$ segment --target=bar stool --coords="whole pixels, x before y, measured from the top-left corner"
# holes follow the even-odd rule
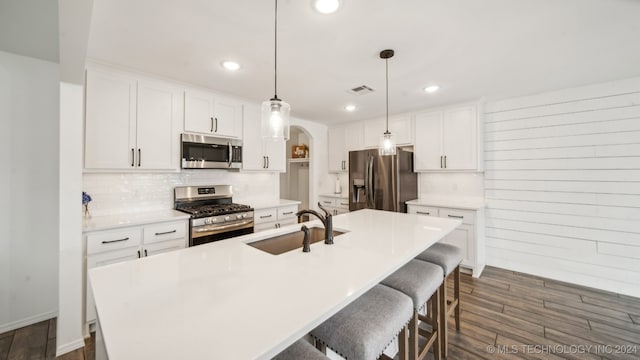
[[[440,360],[440,335],[439,323],[440,311],[439,291],[444,276],[442,268],[435,264],[417,260],[412,260],[380,283],[395,289],[409,296],[413,302],[413,316],[409,325],[409,359],[423,359],[431,348],[433,348],[434,358]],[[429,322],[433,330],[429,333],[419,328],[419,320]],[[426,345],[419,350],[418,340],[420,335],[426,338]],[[427,316],[420,315],[418,310],[427,304]]]
[[[286,349],[271,359],[274,360],[300,360],[302,359],[307,360],[325,360],[330,359],[308,342],[303,339],[296,342]]]
[[[453,245],[441,243],[436,243],[417,256],[416,259],[439,265],[444,272],[444,280],[441,286],[440,306],[442,310],[440,320],[442,331],[441,341],[444,357],[446,357],[448,352],[447,343],[448,345],[448,331],[447,320],[455,311],[455,320],[456,330],[460,331],[460,264],[463,259],[463,253],[461,249]],[[454,296],[452,301],[447,301],[447,279],[453,273],[454,275]]]
[[[401,360],[407,359],[407,325],[412,315],[412,301],[408,296],[389,287],[378,284],[309,333],[316,341],[316,346],[322,350],[328,347],[343,357],[349,360],[371,360],[379,358],[387,346],[398,336]]]

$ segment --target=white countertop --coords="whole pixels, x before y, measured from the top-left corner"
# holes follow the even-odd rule
[[[322,193],[324,194],[319,194],[319,196],[326,197],[334,198],[347,199],[348,197],[348,193],[341,193],[337,194],[333,193]]]
[[[285,206],[290,205],[297,205],[301,204],[301,201],[294,200],[280,199],[274,200],[267,200],[251,201],[245,202],[256,210]]]
[[[126,213],[120,214],[85,217],[83,219],[83,232],[93,231],[132,226],[161,222],[177,220],[184,220],[189,219],[190,215],[179,211],[168,209],[170,210],[165,210],[148,212]]]
[[[335,245],[326,245],[322,242],[312,244],[310,254],[295,250],[279,255],[272,255],[249,246],[245,243],[300,229],[298,224],[136,260],[95,268],[89,271],[100,325],[110,360],[143,359],[269,359],[307,333],[461,224],[460,220],[369,210],[361,210],[334,217],[334,229],[350,231],[334,238]],[[321,224],[317,220],[309,224]]]
[[[442,207],[472,210],[477,210],[486,207],[485,199],[480,197],[443,197],[433,196],[407,201],[406,205],[418,205]]]

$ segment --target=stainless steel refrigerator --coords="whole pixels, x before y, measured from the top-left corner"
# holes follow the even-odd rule
[[[413,152],[403,150],[398,147],[396,155],[386,156],[380,156],[377,149],[371,150],[349,151],[349,210],[353,211],[366,208],[400,212],[406,212],[406,201],[417,199],[417,175],[414,171],[413,162]]]

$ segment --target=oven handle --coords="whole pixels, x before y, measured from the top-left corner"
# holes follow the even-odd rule
[[[192,231],[193,235],[191,237],[196,238],[211,235],[218,234],[229,231],[238,230],[253,227],[254,223],[253,220],[247,220],[238,223],[227,225],[218,226],[212,227],[203,227],[193,228]]]
[[[228,144],[229,158],[228,166],[230,167],[232,166],[233,158],[233,150],[231,142],[229,140]]]

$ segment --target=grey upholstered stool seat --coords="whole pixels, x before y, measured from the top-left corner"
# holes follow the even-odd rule
[[[412,260],[380,283],[402,292],[411,298],[413,303],[413,316],[409,326],[409,355],[411,359],[421,359],[425,357],[429,349],[433,346],[434,359],[440,359],[439,323],[440,311],[439,290],[443,282],[444,274],[442,268],[438,265],[427,262],[416,260]],[[432,327],[432,332],[420,331],[418,327],[419,323],[418,319],[428,322]],[[419,310],[425,303],[429,304],[428,314],[429,318],[419,314]],[[423,335],[427,340],[425,346],[421,349],[418,348],[418,343],[419,335]]]
[[[401,353],[399,358],[406,359],[406,333],[407,325],[412,315],[412,300],[406,295],[391,288],[381,285],[377,285],[364,294],[313,330],[310,335],[317,340],[316,345],[324,345],[348,360],[371,360],[379,358],[387,346],[398,336]]]
[[[299,340],[293,344],[289,347],[274,357],[272,360],[325,360],[330,359],[327,357],[308,342],[304,340]]]
[[[436,243],[420,254],[415,258],[441,266],[444,272],[444,280],[440,290],[441,294],[440,299],[441,316],[440,320],[441,326],[441,341],[443,354],[446,358],[448,351],[448,331],[447,320],[452,313],[455,313],[455,320],[456,330],[460,331],[460,264],[464,257],[463,251],[459,248],[452,245],[440,243]],[[452,302],[447,300],[447,285],[446,287],[447,278],[454,272],[454,294]]]

